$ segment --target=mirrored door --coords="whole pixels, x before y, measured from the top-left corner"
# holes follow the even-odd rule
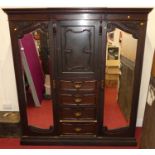
[[[106,53],[105,74],[104,96],[104,126],[106,126],[108,130],[121,129],[119,128],[129,127],[131,115],[132,102],[133,96],[134,76],[135,64],[137,49],[137,47],[138,39],[134,37],[131,31],[126,28],[123,24],[113,24],[109,23],[109,28],[106,35]]]
[[[39,129],[51,129],[53,125],[53,110],[52,95],[51,74],[52,76],[51,69],[50,54],[49,43],[48,22],[43,22],[45,23],[40,22],[34,23],[36,22],[30,23],[32,22],[30,22],[21,23],[22,27],[21,31],[22,35],[18,40],[20,52],[22,68],[24,88],[26,102],[26,106],[28,125]]]

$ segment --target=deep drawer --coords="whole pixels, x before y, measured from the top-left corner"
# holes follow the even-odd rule
[[[92,134],[95,135],[96,133],[96,123],[61,123],[60,132],[61,135],[77,135],[81,134],[88,135]]]
[[[96,95],[94,94],[60,94],[59,97],[59,103],[65,105],[96,105]]]
[[[96,108],[92,107],[61,107],[60,110],[61,108],[60,112],[60,116],[61,120],[69,120],[82,119],[87,120],[85,119],[90,120],[95,120],[96,118]]]
[[[78,91],[76,90],[81,91],[94,92],[96,90],[97,86],[97,82],[96,80],[88,81],[70,81],[60,80],[59,83],[59,89],[62,91]]]

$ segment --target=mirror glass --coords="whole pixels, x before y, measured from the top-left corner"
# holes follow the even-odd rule
[[[25,34],[22,38],[19,39],[20,52],[23,71],[23,77],[25,92],[26,101],[27,105],[27,109],[28,125],[34,126],[35,127],[44,129],[48,129],[52,126],[53,126],[52,103],[51,92],[52,94],[51,88],[50,75],[49,52],[49,48],[48,44],[49,40],[49,36],[47,32],[42,30],[38,28],[30,33]]]
[[[104,90],[105,90],[104,99],[104,125],[109,129],[113,129],[125,127],[129,125],[132,101],[133,88],[134,74],[135,61],[136,57],[137,46],[137,42],[138,40],[134,38],[132,34],[126,32],[118,28],[116,28],[112,31],[107,33],[106,57],[105,81],[105,85]]]

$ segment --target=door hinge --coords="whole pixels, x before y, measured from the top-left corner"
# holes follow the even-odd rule
[[[54,90],[56,88],[56,84],[54,79],[52,82],[52,83]]]
[[[56,27],[56,23],[54,23],[53,26],[53,34],[56,34],[56,30],[57,32]]]
[[[99,31],[99,35],[102,35],[102,20],[100,20]]]

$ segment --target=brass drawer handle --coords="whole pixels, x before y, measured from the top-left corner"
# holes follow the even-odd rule
[[[74,86],[77,90],[78,89],[82,87],[82,82],[81,81],[78,81],[74,82]]]
[[[80,98],[75,98],[74,101],[75,103],[79,103],[83,100]]]
[[[77,117],[78,117],[82,115],[82,113],[81,112],[77,112],[73,114]]]
[[[82,84],[83,83],[76,83],[75,82],[74,87],[77,89],[81,88]]]
[[[78,127],[74,129],[76,132],[80,132],[82,129]]]

